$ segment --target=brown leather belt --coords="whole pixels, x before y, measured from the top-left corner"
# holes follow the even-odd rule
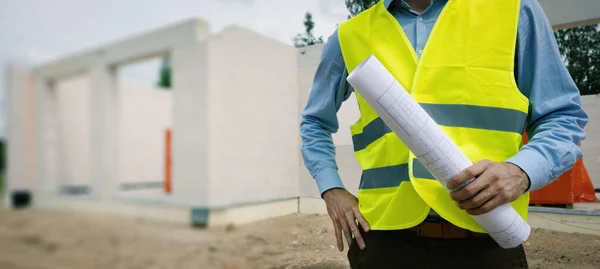
[[[407,230],[415,232],[419,235],[427,237],[436,238],[460,239],[463,238],[485,238],[490,236],[485,233],[478,233],[467,230],[456,226],[447,221],[443,220],[437,220],[433,221],[425,220],[420,224]]]

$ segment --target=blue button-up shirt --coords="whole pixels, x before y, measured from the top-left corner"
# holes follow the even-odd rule
[[[535,0],[522,0],[518,28],[518,40],[515,63],[515,76],[520,91],[529,98],[530,104],[527,125],[527,133],[530,140],[518,153],[506,161],[520,167],[530,178],[529,191],[540,189],[568,170],[582,154],[578,144],[586,136],[583,129],[589,119],[581,106],[578,89],[563,63],[550,25],[539,3]],[[303,111],[300,129],[303,159],[311,175],[315,178],[321,193],[332,188],[344,188],[343,184],[338,173],[335,158],[335,148],[331,134],[338,131],[337,110],[353,91],[346,80],[347,74],[336,31],[329,38],[323,49],[320,63],[317,70],[307,104]],[[447,0],[432,0],[430,6],[421,14],[414,12],[406,2],[401,0],[385,0],[385,5],[401,25],[416,52],[420,56],[432,29]]]

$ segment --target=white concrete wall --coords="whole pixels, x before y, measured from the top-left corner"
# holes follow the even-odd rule
[[[165,130],[172,127],[172,99],[173,91],[138,85],[124,82],[120,82],[118,88],[119,109],[118,120],[118,166],[117,170],[119,183],[146,182],[163,182],[165,173]]]
[[[208,158],[208,95],[207,45],[203,43],[198,44],[194,43],[175,47],[172,52],[173,84],[173,135],[172,139],[173,185],[172,196],[176,204],[207,207],[209,197],[208,184],[209,180],[208,173],[209,169]]]
[[[32,74],[26,67],[13,65],[7,66],[6,83],[6,101],[5,99],[7,118],[7,140],[8,144],[6,149],[7,165],[5,188],[6,193],[10,193],[13,190],[30,190],[35,186],[34,181],[34,135],[33,131],[34,123],[34,82]]]
[[[585,110],[588,114],[589,120],[585,130],[587,134],[587,138],[582,143],[582,148],[584,152],[583,160],[590,177],[595,188],[600,188],[600,95],[589,95],[587,96],[582,96],[581,101]]]
[[[59,159],[56,163],[61,175],[58,182],[59,186],[77,186],[90,185],[91,180],[90,173],[90,128],[91,124],[90,111],[90,83],[88,75],[79,75],[59,80],[55,83],[54,88],[56,95],[56,101],[58,117],[58,129],[59,137],[58,141]]]
[[[209,91],[209,164],[209,205],[213,207],[234,204],[275,200],[298,196],[298,128],[296,51],[290,46],[282,44],[242,28],[232,27],[209,39],[208,87]]]
[[[561,1],[549,0],[539,0],[539,2],[551,23],[555,29],[561,29],[574,27],[582,25],[596,24],[600,22],[600,1],[594,0]]]

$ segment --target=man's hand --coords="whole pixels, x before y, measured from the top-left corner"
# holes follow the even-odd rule
[[[450,189],[454,189],[460,186],[471,178],[476,178],[474,181],[460,189],[451,193],[451,198],[457,202],[459,207],[472,215],[480,215],[488,212],[503,204],[511,202],[515,200],[525,192],[529,185],[529,180],[527,175],[516,165],[502,162],[498,163],[487,160],[482,160],[462,171],[454,177],[446,186]]]
[[[358,206],[358,199],[346,190],[337,188],[335,189],[331,189],[323,193],[323,198],[326,203],[328,213],[333,223],[339,252],[344,250],[343,242],[344,235],[350,247],[352,239],[353,234],[361,250],[366,247],[357,225],[357,221],[365,232],[369,232],[369,226],[359,211]]]

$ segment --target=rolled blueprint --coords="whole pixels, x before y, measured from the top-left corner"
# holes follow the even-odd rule
[[[375,111],[386,124],[407,146],[424,165],[435,178],[448,190],[446,186],[453,176],[473,164],[454,142],[449,138],[435,122],[392,75],[388,71],[375,56],[371,55],[349,74],[347,80],[353,87]],[[487,213],[473,217],[502,248],[514,248],[526,241],[530,234],[531,227],[508,202]]]

